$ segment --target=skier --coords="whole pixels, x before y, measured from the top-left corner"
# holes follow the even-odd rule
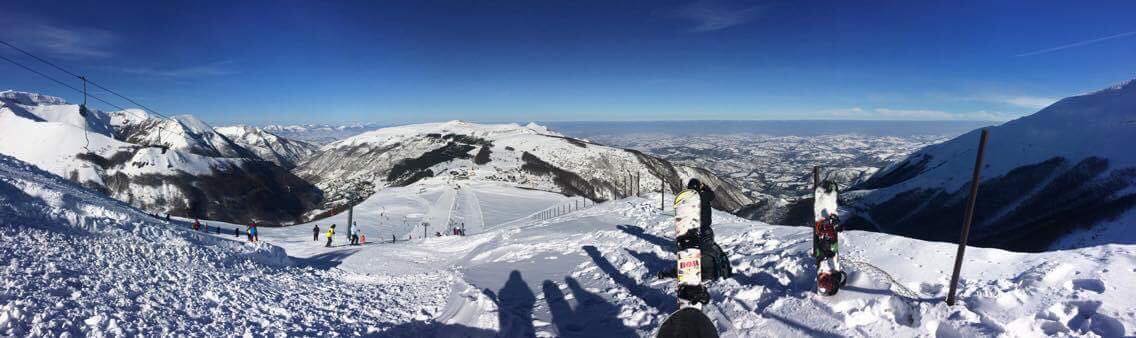
[[[246,227],[246,233],[247,239],[249,242],[253,242],[253,232],[252,223],[251,223],[247,226]]]
[[[200,227],[200,223],[199,220],[195,218],[193,225],[193,230],[197,231]]]
[[[251,222],[248,229],[249,233],[249,238],[250,242],[254,242],[254,243],[258,241],[258,237],[257,228],[255,222],[252,223]]]
[[[318,224],[315,224],[313,228],[313,241],[318,241],[318,237],[320,230]]]
[[[351,245],[359,245],[359,230],[357,226],[353,226],[352,230],[351,239]]]
[[[235,227],[233,232],[235,237],[239,237],[240,236],[239,227]]]
[[[332,242],[335,231],[336,224],[332,224],[328,230],[326,234],[327,240],[325,247],[331,247]]]
[[[364,244],[366,243],[366,239],[365,234],[361,233],[360,232],[359,241],[360,245]]]

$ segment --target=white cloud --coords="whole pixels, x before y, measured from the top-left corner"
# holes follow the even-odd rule
[[[73,59],[90,58],[106,58],[114,55],[112,47],[119,39],[118,35],[106,30],[94,28],[55,25],[44,22],[38,22],[28,19],[19,19],[0,22],[0,36],[17,47],[36,53],[42,53],[54,57]]]
[[[866,109],[855,107],[854,108],[838,109],[821,111],[818,115],[822,117],[843,119],[862,120],[910,120],[921,121],[954,120],[997,121],[1005,121],[1022,116],[1022,114],[984,111],[978,111],[957,113],[928,109],[903,109],[881,108]]]
[[[1136,35],[1136,31],[1129,31],[1131,32],[1126,32],[1103,37],[1088,40],[1080,41],[1064,45],[1032,51],[1015,55],[1015,57],[1021,57],[1045,54],[1071,48],[1079,47],[1098,43],[1104,41],[1132,36]]]
[[[165,69],[142,67],[120,69],[124,72],[139,75],[166,77],[183,78],[218,76],[229,75],[237,73],[232,67],[233,61],[221,61],[200,65],[176,68],[163,68]]]
[[[754,19],[760,15],[762,8],[759,6],[730,6],[721,2],[704,0],[689,4],[678,9],[675,13],[677,17],[691,21],[695,25],[690,31],[699,32],[706,32],[715,31],[744,24]]]
[[[1014,96],[1012,97],[1004,97],[996,98],[995,101],[1026,108],[1039,109],[1046,107],[1057,101],[1057,99],[1046,97],[1020,96]]]

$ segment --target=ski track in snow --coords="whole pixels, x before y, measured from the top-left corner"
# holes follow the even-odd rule
[[[674,280],[655,280],[655,273],[673,265],[672,216],[657,209],[658,196],[611,201],[541,221],[530,217],[541,210],[575,202],[559,195],[480,183],[419,185],[381,191],[354,210],[369,243],[358,247],[346,246],[343,234],[336,234],[332,248],[325,248],[323,234],[311,241],[313,224],[261,229],[261,243],[252,244],[232,235],[233,224],[206,221],[223,229],[221,234],[194,233],[183,220],[166,223],[8,157],[0,157],[0,290],[0,336],[83,335],[329,335],[511,337],[595,337],[652,336],[666,315],[675,310]],[[1136,245],[1112,245],[1035,254],[968,248],[957,307],[943,305],[955,246],[858,231],[841,235],[850,284],[834,297],[815,295],[815,264],[808,254],[811,238],[808,228],[771,226],[715,212],[716,238],[729,254],[736,276],[710,284],[713,303],[705,309],[725,337],[862,336],[1122,336],[1136,334],[1136,294],[1125,287],[1136,277]],[[388,243],[391,233],[399,237],[422,230],[417,221],[432,220],[431,234],[449,222],[465,222],[470,236],[445,236]],[[345,214],[315,223],[345,222]]]

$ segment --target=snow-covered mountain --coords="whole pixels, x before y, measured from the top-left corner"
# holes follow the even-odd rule
[[[130,109],[126,110],[107,113],[111,118],[110,124],[115,130],[114,137],[125,142],[148,146],[160,146],[180,150],[184,150],[191,153],[209,157],[253,158],[257,155],[242,147],[204,122],[190,115],[180,115],[169,118],[153,115],[139,109]]]
[[[220,133],[240,146],[253,152],[259,158],[270,161],[282,167],[289,169],[293,168],[301,161],[312,155],[320,148],[316,145],[301,141],[281,137],[260,128],[244,125],[215,128],[216,132]]]
[[[1066,98],[1031,115],[991,128],[970,239],[970,244],[1018,250],[1044,250],[1068,234],[1083,231],[1136,209],[1136,152],[1131,147],[1136,144],[1136,84],[1135,80],[1097,92]],[[929,146],[878,172],[847,195],[860,216],[851,221],[855,226],[918,238],[941,241],[957,241],[980,131],[976,130],[944,143]],[[1136,241],[1136,232],[1129,230],[1116,237],[1106,236],[1085,242],[1062,242],[1074,246]]]
[[[531,188],[587,197],[593,200],[606,200],[655,191],[664,185],[668,192],[678,191],[686,178],[698,177],[719,191],[715,206],[721,209],[733,211],[750,202],[738,188],[703,169],[674,165],[665,160],[636,151],[605,146],[563,136],[536,124],[523,126],[515,124],[486,125],[455,121],[379,129],[326,145],[314,156],[297,167],[294,172],[320,187],[328,195],[326,209],[333,209],[362,200],[379,188],[387,186],[404,186],[425,179],[500,181]],[[636,178],[638,182],[638,192],[634,190]]]
[[[277,135],[296,140],[300,140],[317,144],[325,144],[340,140],[366,132],[378,129],[384,127],[385,125],[373,123],[352,123],[350,124],[311,124],[281,125],[275,124],[263,126],[262,129]]]
[[[69,104],[61,99],[37,94],[8,91],[0,93],[0,153],[9,155],[148,211],[242,222],[255,221],[274,223],[296,222],[302,213],[320,200],[320,192],[311,185],[272,163],[256,159],[252,153],[236,145],[204,124],[187,117],[169,120],[125,112],[109,113],[93,110],[85,117],[79,114],[79,105]],[[143,143],[138,144],[116,139],[116,135]],[[158,125],[170,128],[159,132],[150,128]],[[169,145],[169,150],[152,145]],[[238,158],[225,155],[243,155]]]

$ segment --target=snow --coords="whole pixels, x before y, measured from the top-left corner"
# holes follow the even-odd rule
[[[0,155],[0,248],[0,335],[28,336],[89,335],[255,335],[358,335],[387,330],[421,318],[444,305],[455,276],[442,270],[374,276],[345,272],[316,260],[308,261],[289,258],[280,247],[268,244],[246,244],[196,233],[180,222],[166,223],[7,156]]]
[[[651,336],[675,305],[673,281],[656,281],[653,273],[672,265],[670,211],[657,210],[657,196],[617,200],[583,208],[547,220],[529,217],[543,209],[573,202],[568,197],[495,183],[429,181],[407,187],[382,189],[354,210],[369,244],[348,247],[340,234],[329,249],[322,238],[311,241],[311,224],[280,228],[261,228],[261,242],[252,245],[231,234],[235,225],[205,221],[210,226],[221,226],[221,235],[190,231],[185,221],[165,223],[9,157],[0,159],[0,262],[0,335],[85,334],[278,335],[372,334],[390,336],[508,336]],[[736,276],[710,284],[713,302],[706,310],[724,337],[837,335],[842,336],[1122,336],[1136,333],[1136,294],[1126,286],[1136,272],[1136,245],[1111,245],[1035,254],[968,247],[957,307],[943,305],[955,245],[920,241],[885,234],[851,231],[841,236],[850,282],[837,296],[821,297],[812,292],[815,266],[808,254],[811,235],[808,228],[773,226],[714,213],[717,239],[729,254]],[[390,244],[384,233],[413,235],[422,227],[401,225],[401,219],[481,219],[485,227],[475,235],[420,238]],[[344,213],[324,221],[344,223]]]

